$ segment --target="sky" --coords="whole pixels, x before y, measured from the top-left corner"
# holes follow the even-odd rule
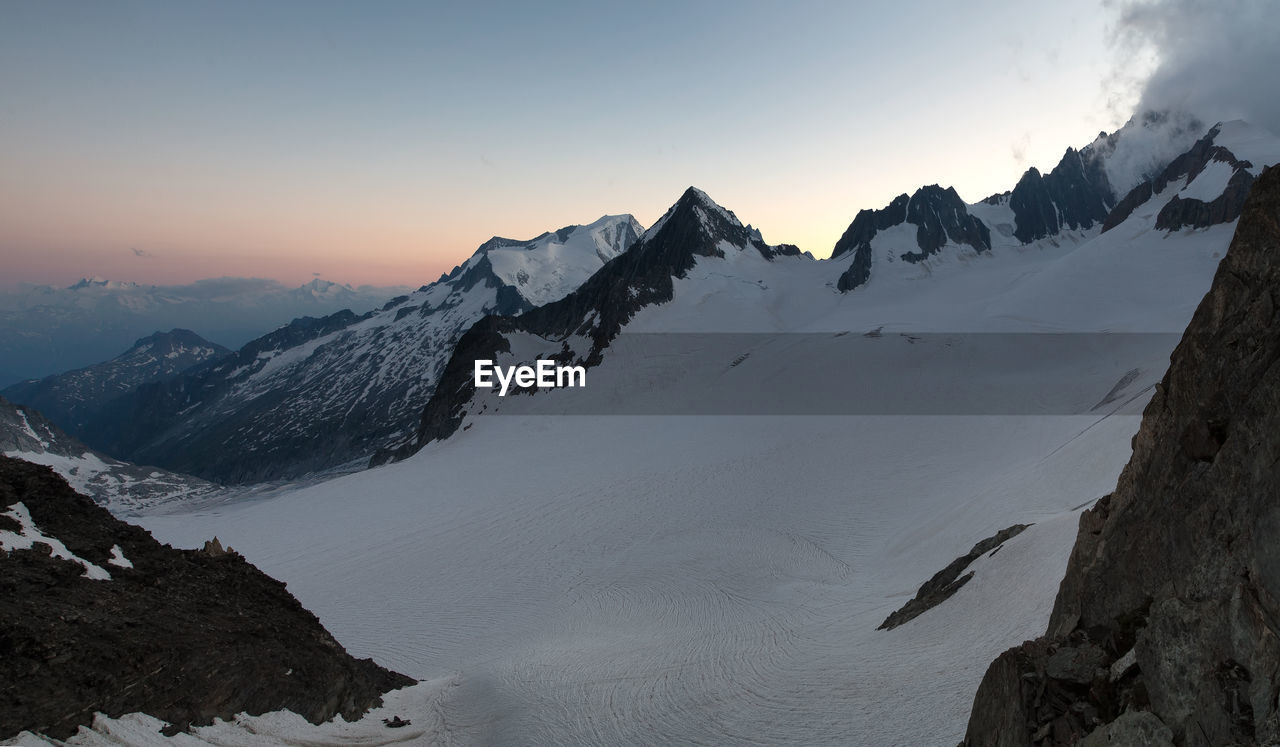
[[[1191,2],[1028,2],[1024,0],[894,3],[735,0],[627,3],[569,2],[82,2],[0,0],[0,286],[24,282],[67,284],[89,275],[157,284],[220,276],[269,277],[296,284],[318,277],[355,284],[417,285],[436,279],[494,234],[518,239],[624,212],[649,226],[692,184],[701,188],[775,243],[787,241],[824,258],[860,208],[877,208],[923,184],[953,185],[969,202],[1011,188],[1026,167],[1052,168],[1064,152],[1124,123],[1141,100],[1167,100],[1189,84],[1168,61],[1207,21]],[[1255,53],[1269,55],[1276,34],[1261,33],[1276,16],[1268,0],[1227,0],[1224,5],[1261,9],[1240,32],[1262,38]],[[1191,45],[1204,61],[1223,51],[1207,44]]]

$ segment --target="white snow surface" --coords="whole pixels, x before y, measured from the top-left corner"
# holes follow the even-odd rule
[[[1265,128],[1240,120],[1234,120],[1218,124],[1219,133],[1215,140],[1216,144],[1224,146],[1239,158],[1251,162],[1253,166],[1250,170],[1255,176],[1261,173],[1262,167],[1280,163],[1280,137]]]
[[[1199,175],[1177,194],[1179,198],[1186,199],[1194,199],[1206,202],[1210,202],[1222,194],[1235,170],[1229,163],[1214,160],[1208,163]]]
[[[536,307],[562,298],[580,285],[606,262],[622,253],[629,245],[618,241],[619,231],[629,227],[635,236],[642,234],[642,227],[629,215],[603,217],[587,226],[575,227],[561,238],[561,232],[549,233],[526,244],[490,249],[487,255],[496,275],[506,283],[516,288],[525,299]]]
[[[128,558],[124,556],[123,551],[118,545],[113,545],[111,549],[111,557],[107,562],[111,565],[123,568],[130,569],[134,567],[132,563]]]
[[[99,566],[72,553],[60,540],[46,535],[37,527],[24,503],[18,502],[9,507],[1,516],[7,517],[17,522],[20,526],[20,531],[16,532],[0,528],[0,551],[7,552],[32,549],[35,544],[44,544],[50,547],[52,557],[79,564],[83,569],[82,577],[94,580],[112,580],[109,572]]]

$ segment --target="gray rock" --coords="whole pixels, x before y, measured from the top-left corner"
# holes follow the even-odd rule
[[[1280,743],[1280,506],[1280,256],[1280,170],[1270,168],[1255,180],[1231,245],[1148,407],[1116,490],[1081,516],[1080,529],[1045,637],[1004,653],[990,668],[977,692],[966,738],[969,745],[1073,744],[1083,729],[1117,743],[1203,745]],[[1084,687],[1051,662],[1059,646],[1092,643],[1104,650],[1112,681]],[[1140,743],[1137,719],[1123,713],[1149,710],[1169,731],[1140,732],[1160,741]],[[1097,731],[1089,725],[1088,709],[1112,729]],[[1009,738],[1010,722],[1026,726]],[[1046,724],[1053,724],[1040,740],[1032,740]]]
[[[1112,664],[1110,670],[1110,680],[1113,682],[1119,679],[1129,672],[1136,664],[1136,649],[1130,649],[1126,654]]]
[[[877,629],[893,629],[911,620],[941,603],[953,595],[974,576],[973,572],[961,575],[974,561],[989,551],[993,553],[1008,540],[1024,531],[1029,525],[1018,524],[1008,527],[976,543],[969,552],[953,561],[922,585],[913,599],[887,617]]]
[[[1107,654],[1096,645],[1088,644],[1079,647],[1063,646],[1050,655],[1045,664],[1045,671],[1048,676],[1061,680],[1082,684],[1088,684],[1098,677],[1099,671],[1107,660]]]
[[[1134,712],[1130,711],[1123,714],[1114,721],[1098,728],[1090,734],[1080,743],[1081,747],[1170,747],[1174,744],[1171,730],[1152,713],[1142,711]]]

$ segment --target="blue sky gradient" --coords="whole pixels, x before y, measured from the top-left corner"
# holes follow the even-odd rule
[[[859,208],[884,206],[894,195],[926,183],[953,184],[968,201],[1011,187],[1026,166],[1052,167],[1067,145],[1081,145],[1128,118],[1136,92],[1116,77],[1108,8],[1096,2],[1050,4],[991,0],[967,3],[707,2],[604,3],[242,2],[8,2],[0,7],[0,250],[6,281],[71,282],[85,273],[150,282],[176,282],[217,275],[259,275],[300,282],[316,273],[345,282],[422,283],[457,263],[493,234],[522,238],[610,213],[631,212],[647,226],[692,183],[760,228],[769,242],[791,242],[824,257]]]

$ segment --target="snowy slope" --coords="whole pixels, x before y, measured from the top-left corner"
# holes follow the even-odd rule
[[[33,408],[15,405],[0,396],[0,454],[51,467],[78,492],[89,497],[115,514],[126,515],[174,501],[210,499],[222,493],[221,487],[193,477],[122,462],[96,452],[65,433]]]
[[[108,415],[85,439],[115,454],[229,482],[253,482],[362,463],[376,450],[399,443],[410,435],[458,336],[486,313],[516,313],[565,294],[630,245],[641,229],[631,216],[606,216],[587,226],[572,226],[522,242],[496,237],[482,245],[468,260],[441,279],[360,318],[348,314],[307,321],[256,340],[213,367],[144,393]],[[147,427],[123,431],[120,422],[143,422]]]

